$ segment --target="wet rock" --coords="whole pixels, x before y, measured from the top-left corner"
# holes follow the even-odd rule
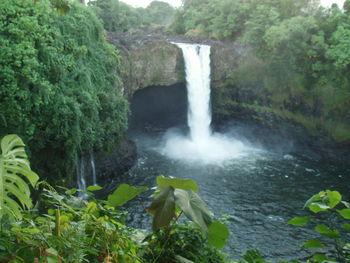
[[[119,33],[113,32],[108,35],[109,41],[119,49],[121,57],[121,77],[124,84],[124,93],[127,98],[131,98],[136,90],[151,86],[168,86],[184,82],[185,78],[184,65],[182,54],[179,48],[163,37],[156,35],[136,35],[125,33]]]
[[[135,163],[137,158],[137,154],[136,147],[135,143],[125,137],[122,139],[114,150],[108,153],[104,153],[100,152],[95,154],[95,162],[97,179],[97,183],[102,186],[106,184],[116,177],[120,176],[129,170]]]

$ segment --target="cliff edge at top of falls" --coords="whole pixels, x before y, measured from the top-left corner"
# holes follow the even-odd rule
[[[120,74],[124,84],[124,96],[130,99],[136,90],[151,86],[169,86],[181,83],[185,83],[185,71],[184,62],[181,50],[171,42],[194,43],[207,44],[212,46],[212,53],[211,57],[212,69],[212,87],[218,87],[225,82],[227,72],[231,72],[232,68],[236,67],[238,59],[240,55],[240,48],[235,44],[228,44],[218,41],[203,39],[198,39],[187,37],[173,37],[155,33],[144,32],[131,34],[132,33],[108,32],[108,40],[117,47],[120,53],[122,66]]]

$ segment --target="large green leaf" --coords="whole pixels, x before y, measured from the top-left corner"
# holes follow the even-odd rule
[[[174,188],[174,189],[178,189],[193,190],[194,192],[198,192],[198,185],[193,180],[185,179],[171,178],[167,178],[163,176],[158,176],[157,179],[157,184],[159,188],[164,189],[165,189],[170,186]]]
[[[204,232],[208,233],[208,226],[212,223],[213,215],[211,211],[207,209],[206,205],[202,199],[193,191],[191,190],[175,189],[175,203],[180,207],[187,218],[194,222],[198,224]]]
[[[320,192],[320,193],[313,195],[310,199],[305,202],[307,203],[305,203],[303,208],[309,207],[310,204],[316,202],[320,201],[322,200],[320,194],[324,193],[325,192]]]
[[[324,246],[319,240],[309,240],[301,246],[304,246],[302,247],[311,248],[320,248]]]
[[[329,204],[330,208],[334,208],[337,205],[342,201],[342,197],[340,193],[337,191],[326,190],[327,195],[328,199],[328,206]]]
[[[315,230],[317,231],[323,236],[331,238],[339,238],[341,237],[339,232],[336,230],[331,229],[327,226],[323,224],[322,224],[315,226]]]
[[[348,208],[344,208],[346,209],[338,210],[337,211],[342,217],[346,219],[350,219],[350,209]]]
[[[288,225],[289,224],[296,226],[301,226],[309,222],[309,221],[313,218],[309,216],[305,217],[295,217],[288,221]]]
[[[317,194],[313,196],[305,203],[304,207],[308,207],[312,212],[316,213],[326,211],[337,206],[342,200],[342,198],[341,194],[337,191],[325,190],[327,191],[322,191]]]
[[[32,201],[30,197],[30,190],[28,184],[25,180],[26,180],[34,187],[39,179],[38,175],[32,171],[24,149],[25,146],[22,140],[16,135],[6,135],[1,141],[0,170],[0,219],[5,213],[16,218],[21,218],[21,212],[23,208],[28,209],[32,207]]]
[[[114,207],[123,205],[127,202],[134,198],[139,194],[144,191],[148,189],[147,187],[136,188],[127,184],[122,184],[110,195],[108,196],[108,200],[107,200],[109,205]]]
[[[315,213],[323,212],[328,210],[329,209],[331,208],[329,206],[324,204],[325,203],[315,202],[313,203],[312,203],[308,206],[310,210],[311,211]]]
[[[218,249],[222,249],[227,243],[227,240],[229,236],[229,231],[227,227],[222,223],[218,221],[215,221],[209,226],[208,231],[209,229],[208,238],[208,242],[212,245]]]
[[[148,209],[148,212],[153,215],[154,214],[152,227],[154,231],[155,231],[164,226],[168,226],[170,223],[171,219],[175,217],[175,203],[174,188],[170,186],[164,190],[159,194],[157,198],[155,198],[151,205]]]

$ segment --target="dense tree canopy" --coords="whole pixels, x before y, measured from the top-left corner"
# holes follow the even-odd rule
[[[127,104],[121,93],[121,84],[117,75],[117,70],[119,65],[117,53],[105,40],[103,28],[96,16],[81,4],[70,2],[69,12],[62,16],[51,5],[48,1],[5,0],[0,2],[0,80],[0,113],[1,119],[0,134],[16,133],[23,137],[32,147],[34,153],[44,149],[55,152],[57,162],[62,162],[58,166],[63,169],[62,159],[73,160],[76,155],[82,154],[94,148],[105,148],[114,144],[121,136],[127,125]]]
[[[151,2],[147,8],[134,8],[125,3],[118,0],[96,0],[88,2],[98,17],[103,21],[104,28],[108,31],[114,31],[125,32],[133,29],[137,29],[143,26],[149,27],[153,25],[158,25],[165,26],[171,23],[173,19],[173,15],[175,10],[172,6],[167,3],[160,1],[155,1]]]

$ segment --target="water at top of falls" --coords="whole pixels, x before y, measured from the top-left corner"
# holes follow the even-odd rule
[[[249,148],[239,141],[225,134],[213,133],[211,129],[210,88],[210,46],[206,45],[193,44],[173,43],[182,49],[185,65],[186,79],[188,102],[188,125],[190,129],[190,136],[184,136],[176,131],[170,130],[165,134],[165,143],[162,152],[170,158],[188,161],[200,161],[206,163],[216,163],[244,156]]]

